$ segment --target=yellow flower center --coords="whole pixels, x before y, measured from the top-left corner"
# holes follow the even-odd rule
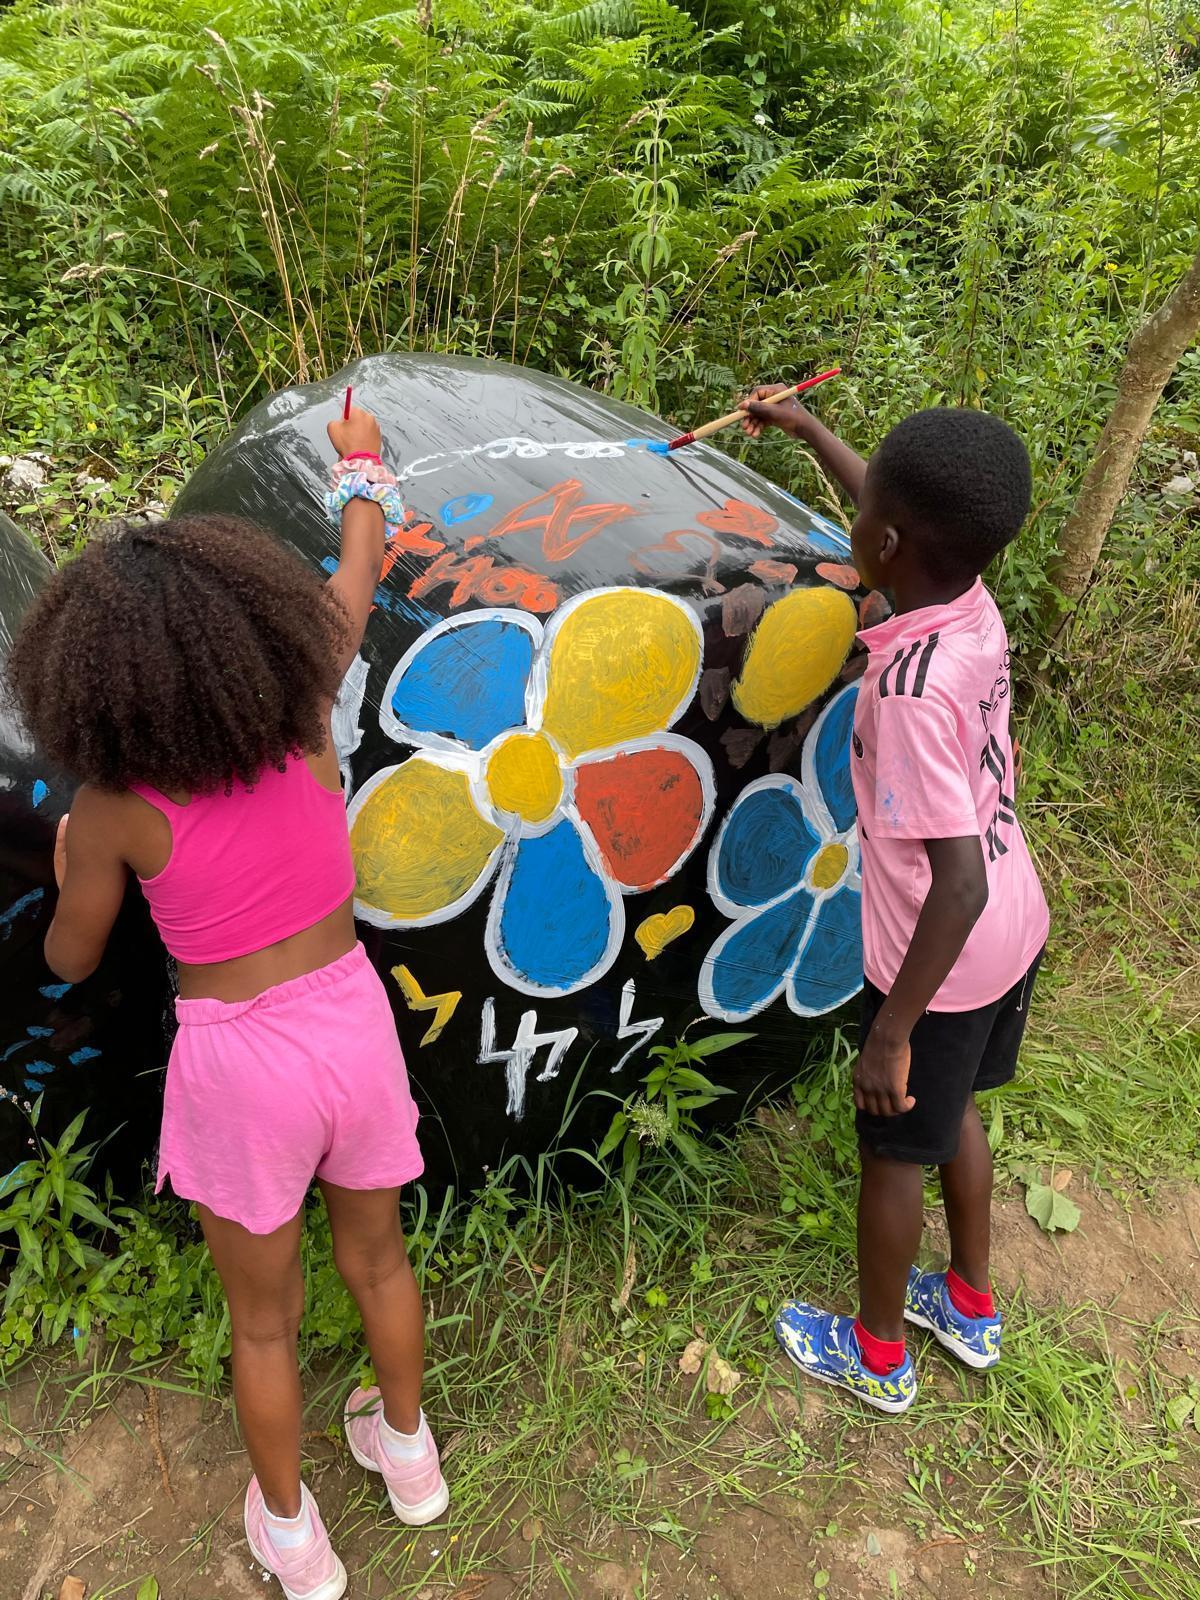
[[[846,869],[848,862],[848,851],[842,844],[828,844],[820,851],[815,861],[812,872],[812,884],[815,889],[822,890],[831,888],[840,880]]]
[[[493,805],[500,811],[516,815],[532,825],[545,821],[559,804],[562,794],[562,779],[557,755],[550,743],[542,733],[514,733],[504,740],[491,755],[487,768],[487,782]]]

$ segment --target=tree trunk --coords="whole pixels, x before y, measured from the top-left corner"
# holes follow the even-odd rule
[[[1117,397],[1072,509],[1063,526],[1059,551],[1050,568],[1050,577],[1064,600],[1075,603],[1086,590],[1117,508],[1127,488],[1139,450],[1156,405],[1182,354],[1200,331],[1200,253],[1163,305],[1139,327],[1132,339],[1118,383]],[[1052,631],[1056,631],[1053,601],[1049,620]]]

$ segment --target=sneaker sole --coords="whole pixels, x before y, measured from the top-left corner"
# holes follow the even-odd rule
[[[318,1587],[303,1594],[288,1588],[278,1574],[274,1572],[256,1544],[247,1525],[246,1530],[247,1542],[252,1556],[263,1572],[279,1583],[286,1600],[342,1600],[348,1585],[347,1573],[341,1560],[335,1555],[336,1571],[334,1576]]]
[[[796,1369],[806,1376],[840,1389],[873,1408],[890,1415],[901,1415],[915,1403],[916,1395],[908,1399],[893,1401],[868,1396],[839,1378],[819,1371],[800,1362],[777,1335],[777,1341],[783,1353]]]
[[[443,1478],[439,1489],[430,1497],[414,1506],[398,1501],[385,1477],[385,1485],[393,1512],[406,1525],[416,1527],[423,1526],[438,1520],[447,1510],[449,1502],[449,1490]],[[382,1471],[377,1462],[366,1457],[356,1447],[348,1426],[345,1426],[345,1434],[348,1446],[355,1461],[366,1471],[382,1476]],[[349,1420],[344,1413],[344,1423]]]
[[[919,1313],[914,1312],[905,1307],[904,1318],[907,1322],[931,1333],[937,1342],[963,1364],[977,1371],[989,1370],[998,1364],[1000,1357],[981,1354]]]

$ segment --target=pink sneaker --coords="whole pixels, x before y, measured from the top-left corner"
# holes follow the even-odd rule
[[[367,1390],[356,1388],[348,1399],[344,1414],[347,1441],[353,1457],[366,1471],[382,1473],[393,1510],[400,1520],[409,1526],[420,1526],[436,1521],[446,1511],[449,1500],[448,1489],[441,1472],[437,1447],[423,1416],[420,1430],[423,1447],[422,1455],[394,1463],[385,1451],[379,1436],[379,1424],[383,1414],[380,1392],[374,1387]]]
[[[302,1498],[309,1511],[312,1533],[303,1546],[278,1551],[272,1542],[264,1520],[265,1506],[257,1478],[250,1480],[245,1506],[245,1529],[251,1554],[260,1566],[279,1581],[287,1600],[341,1600],[347,1586],[347,1575],[343,1564],[334,1552],[314,1499],[302,1484]]]

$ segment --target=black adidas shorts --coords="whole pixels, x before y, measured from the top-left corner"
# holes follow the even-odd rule
[[[1034,983],[1045,949],[1036,956],[1025,975],[1003,996],[989,1005],[962,1012],[926,1012],[918,1021],[910,1037],[911,1058],[908,1091],[917,1102],[910,1111],[888,1118],[858,1112],[855,1120],[860,1141],[875,1154],[900,1161],[932,1165],[947,1163],[957,1154],[963,1116],[971,1095],[1003,1085],[1013,1079]],[[867,980],[862,993],[861,1038],[866,1036],[886,996]]]

